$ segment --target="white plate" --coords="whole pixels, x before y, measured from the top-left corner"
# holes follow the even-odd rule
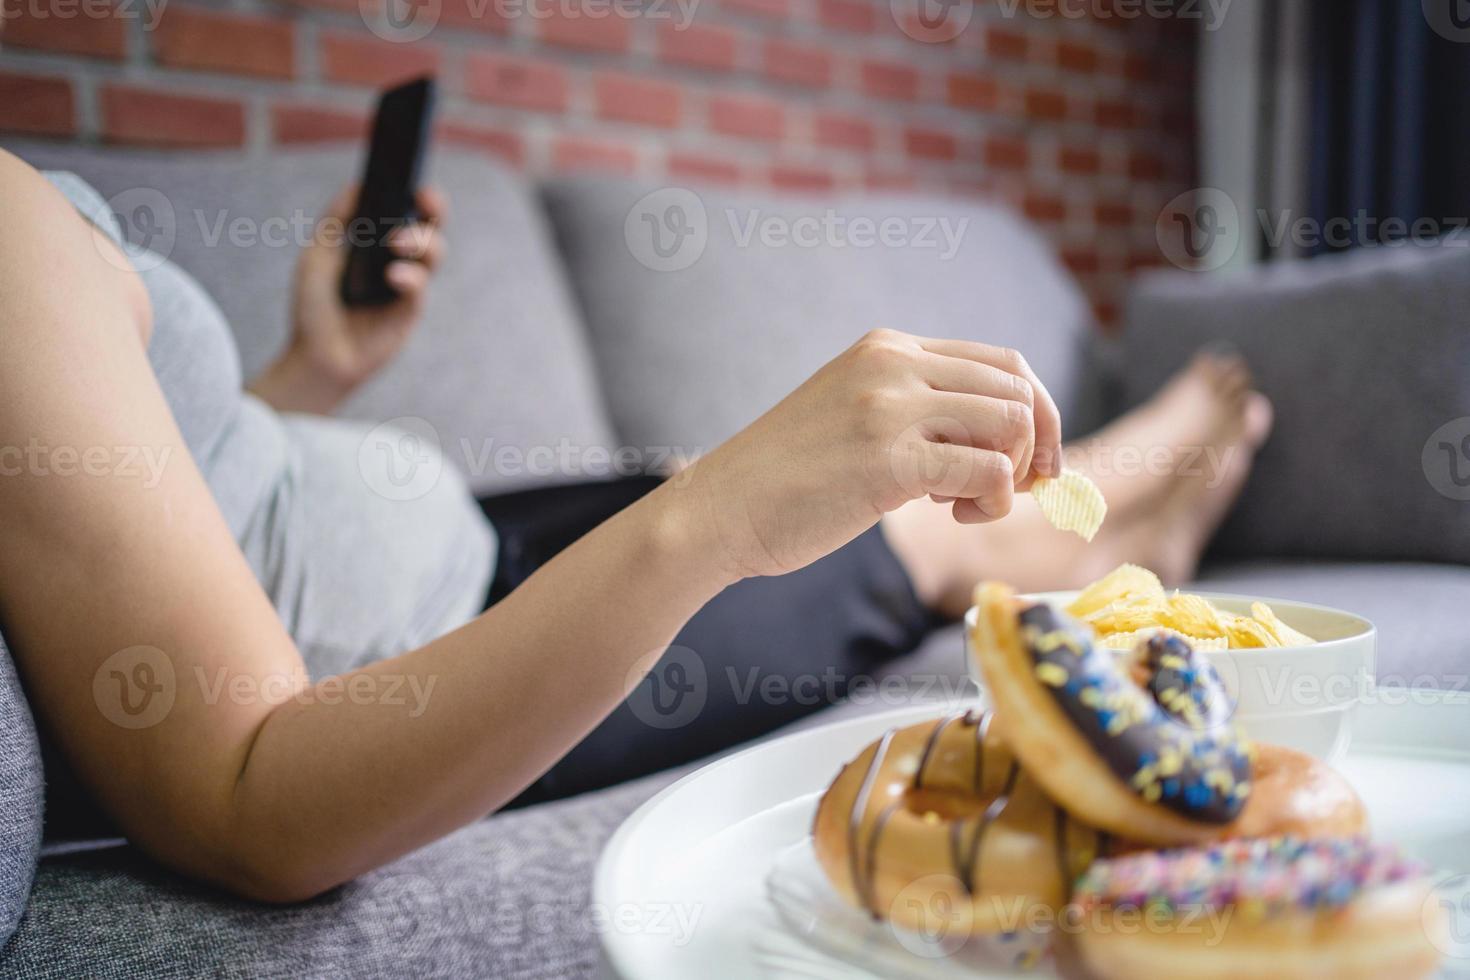
[[[605,975],[631,980],[729,980],[770,976],[863,977],[868,975],[812,951],[787,936],[765,893],[765,882],[778,855],[807,836],[818,797],[842,766],[886,729],[935,717],[939,712],[929,707],[890,712],[795,734],[723,759],[675,783],[634,812],[609,841],[599,863],[593,889],[594,914],[601,927]],[[1379,688],[1361,708],[1352,751],[1340,766],[1367,803],[1376,837],[1395,841],[1421,859],[1450,872],[1470,873],[1470,695]],[[1470,956],[1470,901],[1454,916]],[[1450,959],[1447,973],[1470,976],[1470,959]]]

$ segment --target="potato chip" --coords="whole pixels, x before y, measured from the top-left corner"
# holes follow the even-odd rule
[[[1317,641],[1284,623],[1265,602],[1252,602],[1250,615],[1238,615],[1220,610],[1202,596],[1178,592],[1167,595],[1159,579],[1151,571],[1126,563],[1081,591],[1066,611],[1093,628],[1098,646],[1119,650],[1130,650],[1160,628],[1179,635],[1195,649],[1206,651],[1309,645]]]
[[[1058,530],[1075,532],[1090,543],[1105,518],[1107,507],[1100,489],[1087,477],[1073,470],[1064,469],[1060,477],[1054,478],[1040,478],[1034,481],[1030,492],[1046,518]]]
[[[1252,616],[1271,632],[1280,645],[1286,647],[1309,645],[1316,641],[1284,623],[1267,604],[1257,601],[1251,605]]]
[[[1159,578],[1149,570],[1137,565],[1123,564],[1103,578],[1084,589],[1067,608],[1068,613],[1077,617],[1084,617],[1128,596],[1138,595],[1162,598],[1165,593]]]
[[[1229,640],[1227,636],[1211,637],[1192,636],[1166,627],[1150,627],[1127,633],[1110,633],[1097,637],[1097,644],[1105,648],[1123,651],[1131,651],[1155,633],[1161,631],[1178,635],[1196,651],[1223,651],[1229,649]]]
[[[1190,594],[1175,593],[1166,600],[1167,607],[1164,624],[1183,634],[1205,637],[1226,637],[1227,633],[1216,609],[1202,597]]]

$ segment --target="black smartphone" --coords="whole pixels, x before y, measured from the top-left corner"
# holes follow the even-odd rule
[[[385,238],[396,227],[419,218],[415,198],[430,136],[436,86],[433,77],[423,77],[389,90],[380,97],[372,129],[369,153],[352,222],[347,227],[348,256],[341,284],[341,297],[348,307],[379,306],[392,302],[398,295],[385,280],[385,269],[393,257]]]

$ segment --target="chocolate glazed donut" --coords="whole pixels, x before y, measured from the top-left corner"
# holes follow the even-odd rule
[[[993,933],[1020,929],[1035,904],[1058,910],[1067,900],[1072,882],[1109,843],[1105,836],[1055,806],[992,731],[991,714],[965,712],[886,733],[843,769],[820,801],[813,830],[815,852],[827,876],[847,901],[879,919],[888,919],[915,931],[933,930],[936,914],[944,916],[944,927],[956,933]]]
[[[1047,604],[1021,601],[1006,586],[987,584],[977,590],[978,617],[971,643],[994,706],[999,734],[1053,799],[1085,822],[1143,843],[1163,846],[1218,839],[1224,826],[1238,817],[1250,792],[1251,748],[1229,721],[1232,706],[1214,668],[1176,636],[1156,636],[1123,658],[1094,645],[1088,631]]]

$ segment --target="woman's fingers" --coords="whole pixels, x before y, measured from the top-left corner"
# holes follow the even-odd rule
[[[418,297],[427,289],[430,273],[426,266],[417,262],[401,260],[396,260],[389,263],[385,270],[385,279],[399,295],[401,299],[412,299]]]
[[[936,498],[953,500],[957,504],[970,502],[963,510],[973,518],[970,522],[999,519],[1009,513],[1013,499],[1014,471],[1010,459],[1002,453],[948,442],[925,442],[916,450],[919,455],[914,475],[920,491]]]
[[[416,197],[416,202],[424,222],[439,225],[443,225],[447,219],[449,207],[448,197],[444,192],[435,187],[424,187],[419,190]]]
[[[444,238],[435,225],[423,223],[413,223],[396,229],[389,235],[388,244],[391,251],[400,258],[420,262],[431,270],[437,269],[442,260],[446,246]]]
[[[1005,454],[1012,461],[1015,479],[1019,479],[1030,472],[1035,444],[1033,410],[1024,402],[988,396],[935,391],[926,398],[924,408],[927,433],[932,440],[952,442]]]
[[[920,346],[930,353],[991,367],[1025,380],[1031,388],[1035,435],[1033,461],[1028,471],[1018,472],[1020,488],[1028,487],[1033,476],[1055,476],[1061,473],[1061,421],[1055,402],[1023,356],[1013,349],[968,341],[920,338]],[[950,377],[960,377],[956,369],[951,369]]]

